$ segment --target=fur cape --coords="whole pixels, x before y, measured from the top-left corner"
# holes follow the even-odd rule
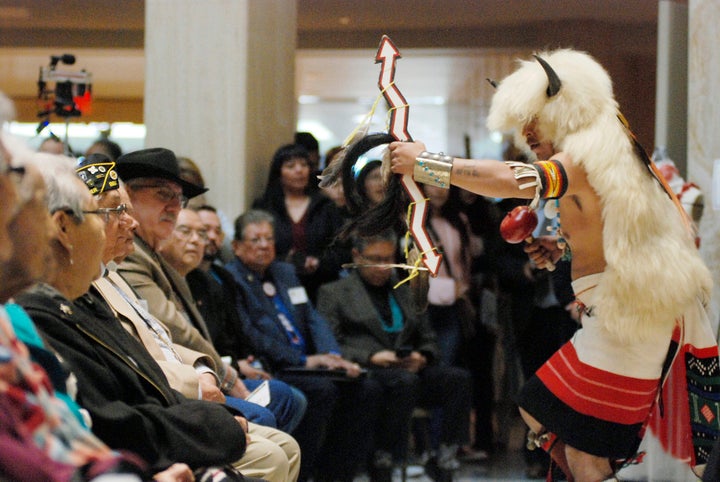
[[[708,301],[712,285],[711,275],[701,259],[681,214],[637,154],[631,134],[618,117],[619,112],[609,75],[595,59],[583,52],[563,49],[538,54],[557,74],[561,82],[560,90],[552,97],[547,96],[548,77],[538,61],[520,61],[519,68],[500,83],[493,99],[487,123],[491,130],[514,131],[517,145],[529,148],[520,134],[523,126],[537,117],[539,131],[561,151],[565,152],[586,171],[588,181],[600,197],[602,207],[604,255],[607,263],[604,275],[598,287],[601,302],[594,306],[606,329],[622,342],[628,342],[659,329],[672,330],[676,320],[694,303]]]

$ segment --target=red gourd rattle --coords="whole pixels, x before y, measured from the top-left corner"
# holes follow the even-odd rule
[[[532,234],[538,224],[538,218],[536,212],[525,205],[516,207],[505,216],[500,225],[500,233],[504,240],[512,244],[517,244],[525,241],[529,243],[533,241]],[[544,266],[537,266],[552,271],[556,268],[549,260]]]

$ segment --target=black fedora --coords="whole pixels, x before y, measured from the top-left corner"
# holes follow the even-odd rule
[[[131,152],[122,156],[117,159],[116,170],[124,182],[137,178],[159,178],[171,180],[181,186],[183,194],[188,198],[192,198],[205,192],[209,189],[186,181],[180,177],[180,171],[178,161],[173,151],[163,148],[150,148]]]

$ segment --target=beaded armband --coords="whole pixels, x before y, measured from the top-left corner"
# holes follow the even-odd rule
[[[443,154],[443,153],[436,154],[423,151],[416,159],[413,172],[413,179],[418,182],[435,186],[446,189],[450,189],[450,179],[454,158]]]
[[[536,191],[530,207],[535,210],[540,199],[550,199],[559,198],[563,196],[567,189],[568,183],[566,173],[561,163],[555,160],[549,160],[545,161],[538,161],[532,164],[528,164],[514,161],[506,161],[506,164],[514,171],[514,177],[518,180],[528,180],[519,185],[519,189],[523,190],[530,187],[535,187]]]

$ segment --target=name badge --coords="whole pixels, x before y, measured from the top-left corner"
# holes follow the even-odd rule
[[[308,302],[308,296],[304,287],[300,286],[299,287],[295,287],[288,289],[288,295],[293,305],[303,304]]]

